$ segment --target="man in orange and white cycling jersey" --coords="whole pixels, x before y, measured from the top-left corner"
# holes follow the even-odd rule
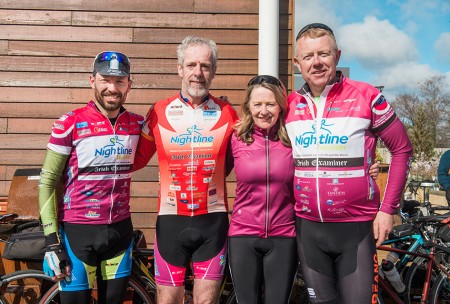
[[[182,80],[181,90],[175,95],[155,103],[149,110],[143,128],[135,159],[134,170],[138,170],[147,164],[151,157],[157,152],[160,175],[160,183],[155,242],[155,273],[158,303],[182,303],[186,268],[192,263],[194,275],[194,303],[217,303],[219,288],[225,265],[228,222],[225,180],[225,161],[228,142],[238,116],[229,103],[218,99],[208,93],[217,68],[217,47],[214,41],[197,37],[187,36],[177,48],[178,62],[178,73]]]

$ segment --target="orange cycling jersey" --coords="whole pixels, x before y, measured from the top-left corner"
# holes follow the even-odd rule
[[[159,215],[173,214],[178,215],[192,216],[216,212],[227,212],[225,161],[228,142],[238,117],[231,105],[224,101],[219,100],[210,95],[203,103],[195,108],[188,102],[184,101],[179,93],[175,96],[160,101],[150,108],[143,128],[135,159],[134,170],[138,170],[146,165],[157,150],[160,175],[159,206]]]

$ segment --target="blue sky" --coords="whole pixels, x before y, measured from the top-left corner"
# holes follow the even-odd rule
[[[445,75],[449,90],[450,86],[450,0],[299,0],[295,0],[295,30],[296,34],[304,25],[314,22],[321,22],[330,26],[335,33],[339,47],[342,51],[339,66],[350,68],[350,77],[356,80],[368,82],[376,86],[381,85],[385,87],[384,92],[388,100],[392,100],[400,93],[417,93],[418,84],[430,77],[436,75]]]

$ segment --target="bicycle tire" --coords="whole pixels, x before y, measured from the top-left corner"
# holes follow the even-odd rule
[[[155,304],[154,300],[151,296],[139,282],[135,278],[131,277],[128,283],[127,293],[125,297],[124,303],[130,301],[134,304]],[[50,289],[49,289],[45,295],[44,295],[39,303],[42,304],[60,304],[61,302],[59,295],[60,291],[57,284]],[[95,304],[96,302],[93,298],[91,304]]]
[[[423,290],[424,282],[425,276],[426,278],[427,259],[420,257],[416,257],[413,261],[407,272],[404,283],[406,288],[403,297],[404,304],[420,303]],[[432,286],[438,277],[439,273],[436,273],[436,269],[433,267],[431,278],[430,286]],[[435,252],[435,256],[439,255],[439,252]]]
[[[450,303],[450,281],[445,274],[441,270],[432,286],[430,296],[430,302],[428,303]]]
[[[403,300],[405,304],[412,304],[410,303],[420,302],[422,294],[423,287],[425,276],[427,264],[426,265],[427,259],[420,257],[416,257],[413,261],[408,270],[406,274],[404,282],[405,286],[405,291],[403,296]]]
[[[1,276],[0,279],[0,303],[4,304],[15,303],[37,303],[45,293],[55,285],[57,285],[53,280],[42,271],[36,270],[20,270]]]

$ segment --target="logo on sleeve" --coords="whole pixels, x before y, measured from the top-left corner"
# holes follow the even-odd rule
[[[390,106],[383,95],[382,94],[379,98],[372,103],[372,110],[375,114],[380,115],[382,115],[388,112],[390,108]]]

